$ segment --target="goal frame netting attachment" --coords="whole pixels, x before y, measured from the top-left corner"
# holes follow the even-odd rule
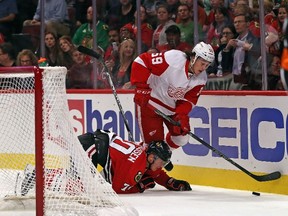
[[[120,198],[113,190],[110,184],[106,182],[94,166],[81,145],[70,122],[69,110],[68,106],[65,83],[67,69],[63,67],[0,67],[0,158],[1,162],[0,169],[0,212],[18,209],[36,209],[36,216],[51,215],[121,215],[133,216],[139,214],[134,208],[123,203]]]

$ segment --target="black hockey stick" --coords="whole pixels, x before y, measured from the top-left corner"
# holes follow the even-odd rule
[[[118,96],[110,74],[106,65],[103,60],[102,56],[93,50],[86,47],[80,45],[77,49],[78,49],[78,51],[87,55],[95,58],[102,64],[104,68],[104,72],[106,75],[108,79],[108,81],[112,89],[113,94],[119,109],[121,114],[124,121],[124,123],[128,132],[129,137],[130,141],[134,141],[131,131],[123,109]]]
[[[256,175],[252,173],[243,167],[238,164],[234,161],[218,150],[212,146],[207,143],[203,140],[194,134],[193,134],[190,130],[188,134],[193,138],[211,150],[218,155],[223,158],[230,163],[235,166],[242,171],[254,179],[260,182],[270,181],[278,179],[281,177],[281,173],[278,171],[271,173],[263,175]],[[174,120],[159,110],[151,106],[148,107],[150,107],[159,115],[166,120],[176,126],[180,126],[180,123]]]

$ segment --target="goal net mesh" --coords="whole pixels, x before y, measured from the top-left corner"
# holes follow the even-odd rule
[[[36,101],[37,104],[42,104],[43,117],[42,115],[43,128],[35,128],[35,118],[35,91],[41,91],[41,89],[34,90],[35,81],[33,70],[37,70],[37,68],[31,69],[31,73],[24,73],[16,72],[6,73],[0,70],[0,176],[0,210],[13,210],[24,206],[25,209],[34,208],[37,197],[35,193],[35,183],[37,179],[35,172],[35,131],[43,135],[43,143],[44,183],[44,209],[45,215],[74,215],[138,215],[136,210],[124,204],[113,190],[110,184],[105,181],[91,162],[80,143],[69,120],[69,112],[65,86],[66,68],[62,67],[43,67],[43,95],[42,100]]]

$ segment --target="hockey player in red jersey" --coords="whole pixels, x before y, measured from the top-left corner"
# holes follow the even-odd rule
[[[157,184],[161,185],[169,190],[176,191],[188,191],[192,190],[189,183],[183,180],[178,180],[172,177],[168,176],[162,168],[170,161],[171,155],[171,151],[167,144],[163,141],[154,141],[148,145],[142,142],[136,143],[130,141],[124,140],[113,132],[101,130],[97,129],[93,134],[89,132],[77,137],[87,155],[91,160],[96,168],[99,163],[103,168],[101,174],[107,182],[111,183],[112,187],[116,193],[123,194],[144,192],[147,189],[153,188]],[[72,165],[71,169],[55,168],[47,168],[45,178],[47,189],[53,191],[60,191],[63,186],[66,195],[78,195],[87,189],[82,185],[82,180],[77,174],[77,170]],[[21,196],[27,195],[30,190],[35,188],[35,178],[36,174],[34,165],[28,164],[24,171],[24,178],[21,185]],[[71,158],[72,164],[74,159]],[[74,178],[67,178],[69,176]]]
[[[176,50],[172,50],[162,53],[156,53],[152,54],[144,53],[137,57],[132,64],[132,69],[130,81],[136,87],[135,92],[134,101],[136,105],[136,113],[143,141],[150,144],[153,140],[165,140],[172,150],[187,144],[189,136],[187,134],[190,130],[189,113],[196,104],[201,92],[207,81],[206,69],[214,60],[214,52],[211,45],[201,42],[193,48],[192,52],[184,52]],[[180,123],[181,127],[172,125],[154,112],[154,107]],[[165,137],[164,133],[164,123],[169,131]]]
[[[190,184],[186,181],[178,180],[168,176],[162,169],[164,165],[170,161],[171,155],[171,151],[167,144],[163,141],[153,141],[150,145],[146,145],[142,142],[138,143],[124,140],[113,132],[101,130],[97,130],[93,133],[86,133],[78,137],[84,149],[87,153],[92,162],[97,167],[98,163],[103,167],[102,174],[106,181],[112,184],[112,187],[116,193],[138,193],[155,186],[155,183],[159,184],[165,187],[169,190],[178,191],[187,191],[191,190]]]

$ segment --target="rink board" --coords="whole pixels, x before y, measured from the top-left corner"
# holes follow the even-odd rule
[[[198,136],[246,169],[256,174],[263,174],[278,171],[282,172],[282,177],[278,180],[267,182],[258,182],[222,158],[212,152],[206,147],[191,138],[187,145],[174,151],[172,158],[176,168],[171,172],[172,176],[188,180],[192,184],[207,185],[234,189],[253,190],[288,195],[288,190],[286,186],[288,182],[288,168],[287,163],[288,147],[288,118],[288,97],[286,92],[268,92],[212,91],[204,91],[199,100],[197,106],[190,114],[191,131]],[[128,140],[128,135],[117,104],[111,91],[70,91],[68,93],[68,99],[71,121],[77,135],[81,134],[87,131],[93,131],[97,128],[112,130]],[[131,131],[136,141],[140,141],[139,129],[135,117],[135,110],[132,91],[128,92],[119,90],[118,95]]]

